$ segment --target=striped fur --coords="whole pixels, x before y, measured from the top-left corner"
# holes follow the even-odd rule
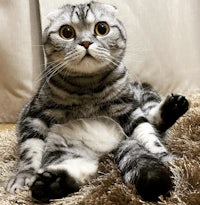
[[[172,157],[161,142],[166,130],[188,109],[188,101],[181,95],[169,95],[163,102],[150,85],[144,83],[130,82],[126,68],[122,62],[126,46],[126,34],[123,25],[115,16],[116,8],[110,5],[93,2],[88,4],[66,5],[49,15],[50,23],[44,33],[44,44],[47,60],[47,65],[43,72],[39,89],[22,111],[19,118],[17,131],[19,144],[20,158],[17,175],[10,180],[7,187],[8,191],[13,192],[25,185],[29,185],[34,198],[43,201],[47,201],[52,198],[60,198],[77,190],[92,177],[96,175],[99,157],[104,154],[113,151],[118,166],[126,183],[134,183],[140,194],[147,200],[156,200],[159,195],[167,193],[172,184],[169,171],[163,163]],[[61,27],[67,24],[73,27],[75,34],[72,39],[64,39],[59,32]],[[107,22],[110,31],[105,35],[98,35],[95,31],[95,26],[99,22]],[[161,185],[157,186],[159,180]]]

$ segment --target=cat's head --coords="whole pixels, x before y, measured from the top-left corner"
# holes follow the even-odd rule
[[[113,6],[96,2],[92,2],[87,4],[66,5],[48,15],[50,22],[49,26],[45,30],[43,35],[45,52],[49,63],[53,65],[57,65],[57,69],[64,69],[68,71],[68,73],[82,73],[89,74],[103,70],[116,67],[121,61],[125,51],[126,43],[126,33],[124,28],[120,21],[116,17],[116,8]]]

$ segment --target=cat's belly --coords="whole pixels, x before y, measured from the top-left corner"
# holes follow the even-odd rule
[[[102,117],[90,118],[81,119],[69,121],[68,123],[64,124],[55,124],[50,130],[48,137],[56,138],[56,136],[62,137],[72,148],[72,149],[76,149],[76,152],[80,151],[85,155],[94,153],[99,156],[110,152],[117,147],[120,141],[126,138],[126,136],[123,130],[119,124],[110,118],[103,116]]]

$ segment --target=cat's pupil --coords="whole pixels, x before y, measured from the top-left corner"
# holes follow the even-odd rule
[[[106,28],[104,24],[99,24],[98,29],[99,33],[103,34],[106,33]]]

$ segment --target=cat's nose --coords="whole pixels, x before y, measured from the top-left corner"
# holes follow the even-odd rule
[[[87,49],[89,48],[89,47],[93,42],[88,41],[84,41],[79,44]]]

